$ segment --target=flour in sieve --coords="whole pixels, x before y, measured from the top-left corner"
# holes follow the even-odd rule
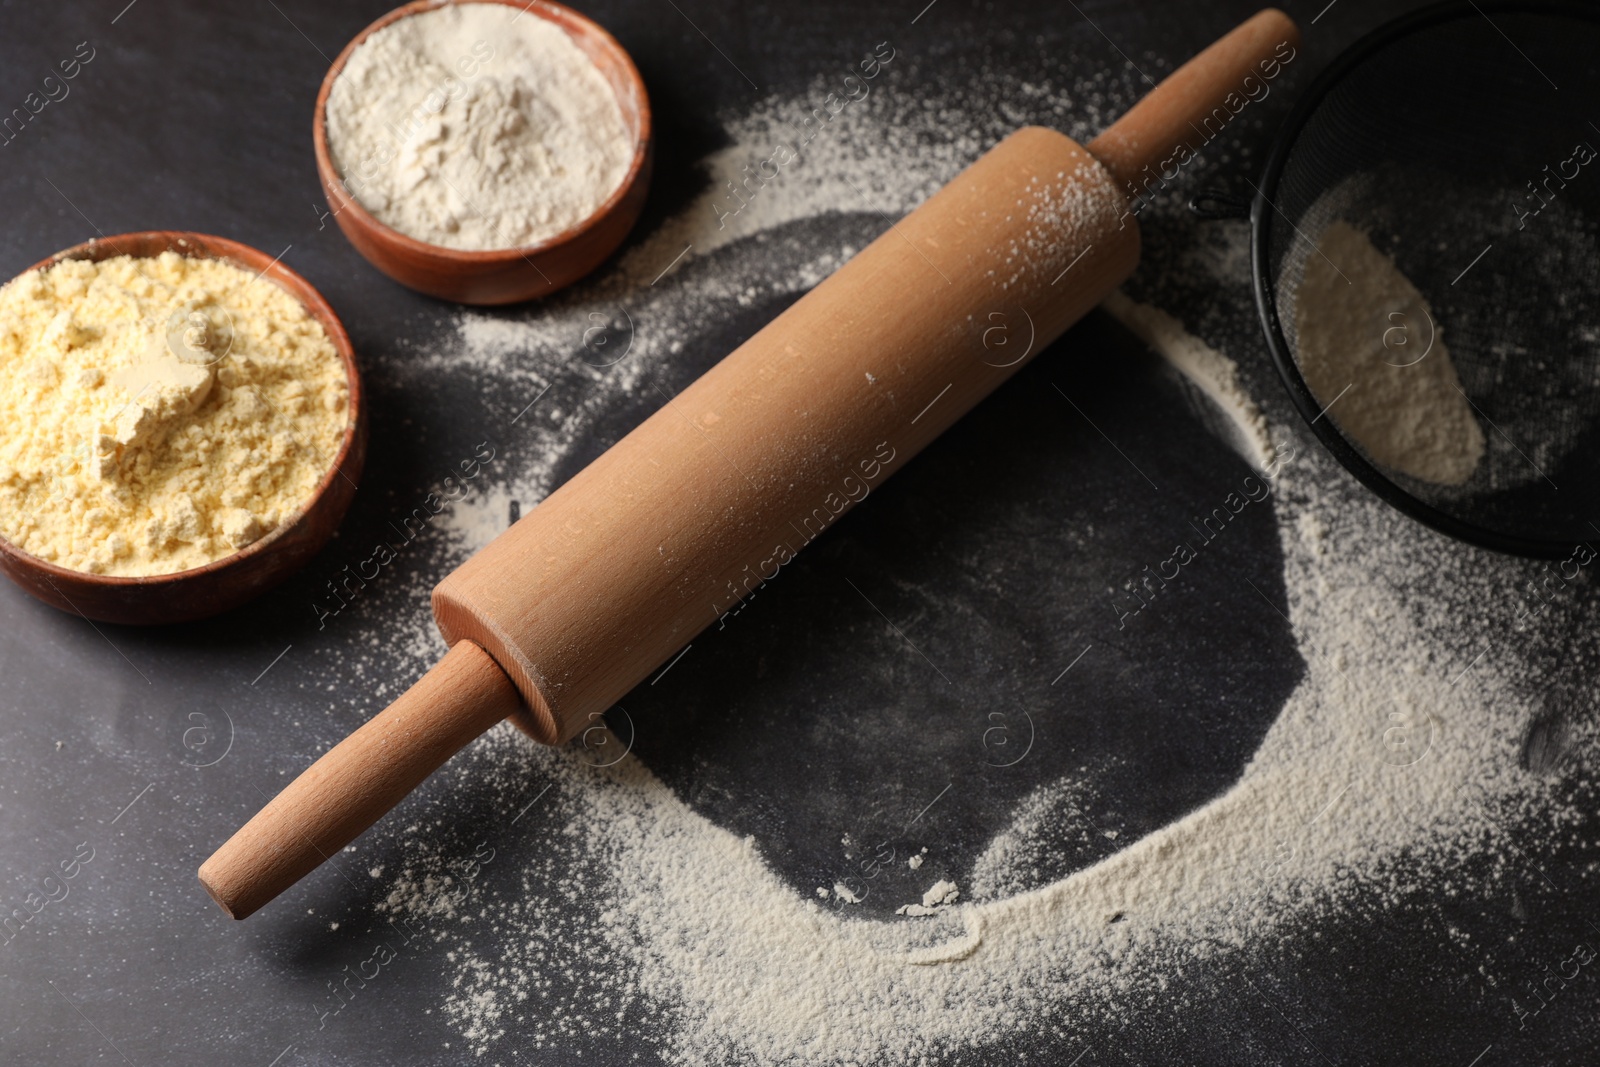
[[[1343,221],[1334,221],[1319,236],[1316,254],[1307,258],[1295,302],[1297,358],[1307,382],[1336,425],[1380,464],[1431,483],[1453,485],[1467,481],[1483,457],[1486,440],[1460,383],[1444,340],[1444,330],[1418,289],[1364,232]]]

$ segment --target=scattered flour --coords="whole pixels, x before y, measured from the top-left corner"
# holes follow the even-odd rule
[[[566,751],[541,749],[503,731],[493,738],[522,779],[529,771],[555,782],[562,795],[549,819],[573,829],[528,863],[524,896],[500,900],[488,931],[458,952],[459,982],[445,1009],[473,1047],[486,1050],[511,1031],[536,1047],[561,1045],[563,1032],[651,1033],[666,1057],[679,1062],[748,1057],[764,1063],[906,1063],[999,1039],[1025,1019],[1071,1032],[1124,1010],[1129,997],[1157,995],[1167,975],[1193,964],[1231,958],[1258,940],[1324,913],[1343,896],[1402,894],[1420,863],[1447,868],[1467,854],[1492,853],[1510,812],[1546,802],[1514,761],[1531,698],[1480,662],[1469,685],[1450,685],[1496,620],[1469,606],[1495,602],[1469,552],[1416,559],[1388,532],[1386,505],[1364,493],[1342,496],[1347,480],[1330,463],[1306,461],[1282,473],[1278,506],[1291,620],[1309,670],[1236,786],[1222,797],[1084,870],[1038,885],[1012,860],[1029,852],[1027,821],[998,836],[974,867],[988,882],[979,902],[958,904],[943,883],[916,925],[845,919],[790,889],[766,866],[753,840],[735,836],[696,813],[632,758],[598,772]],[[1260,412],[1241,392],[1231,363],[1149,308],[1117,300],[1112,308],[1169,342],[1162,352],[1226,408],[1256,456],[1269,444]],[[572,945],[601,946],[614,966],[573,975],[559,1005],[535,999]],[[1413,575],[1441,571],[1451,594],[1416,601],[1405,592]],[[582,909],[547,899],[549,882],[582,887]],[[1052,789],[1073,791],[1071,776]],[[606,825],[601,836],[576,831]]]
[[[944,880],[918,920],[868,921],[823,904],[830,891],[796,892],[769,868],[756,844],[704,818],[633,757],[599,768],[575,750],[541,748],[504,726],[490,733],[469,757],[503,770],[488,782],[509,811],[532,780],[551,787],[503,861],[519,865],[511,888],[486,905],[437,849],[410,850],[385,909],[433,928],[455,970],[444,1012],[474,1053],[565,1048],[579,1038],[636,1042],[669,1062],[916,1063],[1036,1028],[1066,1041],[1152,1001],[1185,968],[1230,969],[1252,946],[1346,908],[1385,907],[1426,876],[1448,888],[1465,859],[1497,861],[1517,819],[1537,810],[1555,828],[1575,818],[1557,805],[1554,782],[1518,769],[1521,730],[1540,698],[1481,648],[1511,634],[1515,574],[1486,566],[1476,551],[1393,534],[1397,518],[1322,454],[1304,450],[1280,472],[1274,503],[1285,562],[1286,613],[1308,669],[1237,784],[1224,795],[1089,867],[1058,878],[1040,861],[1053,816],[1081,802],[1073,774],[1036,791],[972,866],[965,900]],[[904,213],[1015,123],[985,107],[931,100],[920,122],[882,92],[850,111],[801,161],[719,228],[710,191],[639,244],[602,278],[521,318],[467,312],[458,319],[459,349],[417,353],[413,373],[428,377],[447,367],[484,375],[521,409],[560,375],[576,374],[586,387],[566,409],[534,408],[520,470],[449,517],[450,553],[458,559],[503,529],[510,500],[529,506],[551,490],[576,429],[647,380],[643,367],[667,362],[695,337],[695,321],[811,286],[856,250],[851,244],[813,253],[783,276],[686,271],[689,262],[741,241],[759,249],[782,224],[857,204],[865,215]],[[1166,357],[1226,418],[1245,458],[1267,455],[1276,438],[1229,360],[1159,310],[1114,297],[1108,309]],[[783,135],[781,104],[731,124],[730,146],[705,162],[715,188]],[[584,328],[621,307],[652,327],[631,337],[632,356],[610,366],[572,358]],[[425,612],[405,649],[423,663],[438,651]],[[689,244],[676,284],[649,284]]]
[[[1377,463],[1434,484],[1459,485],[1470,477],[1484,455],[1485,440],[1444,343],[1443,330],[1419,290],[1361,230],[1336,220],[1321,233],[1315,255],[1308,256],[1295,300],[1297,356],[1302,373],[1331,420]]]
[[[1272,459],[1273,452],[1264,415],[1240,384],[1236,365],[1229,359],[1186,331],[1182,323],[1159,308],[1134,302],[1119,290],[1105,300],[1102,307],[1145,343],[1159,352],[1215,405],[1215,411],[1224,414],[1224,427],[1236,431],[1228,435],[1241,453],[1257,465],[1264,465]]]

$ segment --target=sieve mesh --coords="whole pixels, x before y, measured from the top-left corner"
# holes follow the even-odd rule
[[[1357,44],[1317,80],[1285,127],[1253,206],[1257,297],[1273,354],[1299,408],[1328,447],[1365,483],[1402,509],[1449,534],[1496,549],[1546,557],[1568,557],[1578,541],[1600,540],[1600,157],[1580,164],[1577,146],[1600,147],[1600,13],[1577,4],[1441,4],[1391,24]],[[1340,417],[1395,380],[1351,373],[1347,395],[1321,395],[1308,381],[1297,332],[1300,286],[1322,235],[1337,220],[1364,231],[1416,286],[1431,309],[1433,322],[1405,322],[1414,353],[1438,332],[1484,440],[1483,458],[1461,485],[1435,485],[1380,463]],[[1370,345],[1394,328],[1393,307],[1361,306],[1349,343]]]

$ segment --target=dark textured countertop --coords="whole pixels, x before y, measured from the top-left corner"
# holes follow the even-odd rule
[[[426,620],[426,589],[457,562],[443,546],[403,554],[350,615],[320,630],[314,609],[324,582],[481,440],[498,450],[483,490],[535,460],[513,415],[525,401],[468,370],[411,370],[417,352],[450,345],[449,307],[402,290],[367,266],[326,219],[311,152],[311,106],[329,61],[385,4],[258,3],[9,4],[0,14],[0,113],[17,105],[86,40],[93,55],[69,88],[0,148],[0,278],[93,234],[169,227],[222,234],[277,254],[319,288],[346,322],[371,389],[369,470],[340,537],[300,576],[253,604],[208,623],[149,631],[89,625],[0,586],[0,905],[8,912],[64,861],[91,851],[69,890],[0,946],[0,1060],[6,1063],[261,1064],[440,1062],[650,1063],[651,1045],[575,1035],[559,1048],[524,1048],[514,1031],[478,1060],[437,1008],[453,977],[443,947],[408,952],[381,990],[319,1026],[326,985],[366,952],[386,882],[324,868],[245,924],[226,919],[195,882],[196,866],[279,786],[415,678],[415,657],[384,651],[390,635]],[[1168,551],[1166,532],[1251,473],[1242,459],[1195,421],[1192,401],[1112,319],[1095,313],[821,539],[712,640],[625,702],[634,752],[702,814],[755,842],[774,869],[802,895],[849,875],[839,835],[911,850],[934,842],[943,870],[958,877],[1032,790],[1074,767],[1095,767],[1094,835],[1066,827],[1044,862],[1051,878],[1087,865],[1227,789],[1306,672],[1287,622],[1252,597],[1285,602],[1283,562],[1271,510],[1251,510],[1149,625],[1119,628],[1106,591]],[[1250,951],[1247,976],[1193,969],[1172,977],[1172,997],[1131,1006],[1129,1018],[1057,1045],[1028,1038],[1017,1051],[1033,1062],[1506,1065],[1587,1062],[1600,1034],[1592,973],[1574,980],[1538,1027],[1519,1029],[1507,989],[1594,932],[1586,827],[1529,833],[1527,866],[1445,893],[1415,892],[1383,912],[1344,916]],[[696,162],[725,141],[719,117],[807,91],[816,76],[884,38],[903,56],[880,91],[936,95],[1004,69],[1015,84],[1109,69],[1108,106],[1135,95],[1127,62],[1164,73],[1251,11],[1250,3],[1041,5],[944,0],[918,17],[917,4],[714,5],[684,0],[605,0],[585,8],[634,54],[656,107],[657,175],[636,244],[704,187]],[[1146,223],[1146,261],[1130,286],[1189,321],[1231,322],[1223,339],[1274,419],[1314,450],[1271,377],[1247,285],[1185,275],[1200,225],[1170,212]],[[481,839],[507,858],[536,847],[537,806],[519,828],[473,771],[513,756],[474,750],[428,783],[339,863],[358,872],[406,864],[406,823],[457,826],[431,847],[469,857]],[[1405,4],[1287,4],[1305,30],[1303,68],[1240,123],[1193,183],[1243,189],[1295,93],[1324,61]],[[882,218],[845,206],[683,266],[738,278],[882,233]],[[704,323],[688,353],[657,370],[668,389],[680,388],[799,294],[785,291]],[[558,481],[656,406],[648,391],[610,404],[582,424]],[[1550,688],[1583,711],[1581,657],[1546,656]],[[886,915],[928,881],[898,872],[891,891],[866,896],[864,915]],[[519,892],[510,862],[484,867],[485,893]],[[583,400],[584,377],[559,379],[546,403],[567,409]],[[993,102],[1016,122],[1053,120],[1021,96]],[[996,711],[1030,758],[996,757]],[[1089,421],[1138,460],[1143,483],[1110,455]],[[1061,417],[1060,388],[1082,401],[1086,420]],[[1395,538],[1434,536],[1391,516]],[[1460,948],[1464,928],[1495,961]],[[1070,345],[1106,358],[1065,360]]]

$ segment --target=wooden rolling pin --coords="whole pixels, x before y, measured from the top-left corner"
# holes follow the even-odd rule
[[[1139,233],[1130,205],[1181,167],[1182,144],[1198,148],[1201,123],[1274,73],[1298,45],[1297,27],[1279,11],[1260,12],[1177,71],[1085,149],[1060,133],[1037,127],[1014,132],[442,581],[433,592],[433,611],[451,651],[403,696],[318,760],[203,864],[199,880],[225,912],[243,919],[347,845],[458,750],[508,715],[542,743],[559,744],[592,724],[605,711],[1119,285],[1138,263]]]

